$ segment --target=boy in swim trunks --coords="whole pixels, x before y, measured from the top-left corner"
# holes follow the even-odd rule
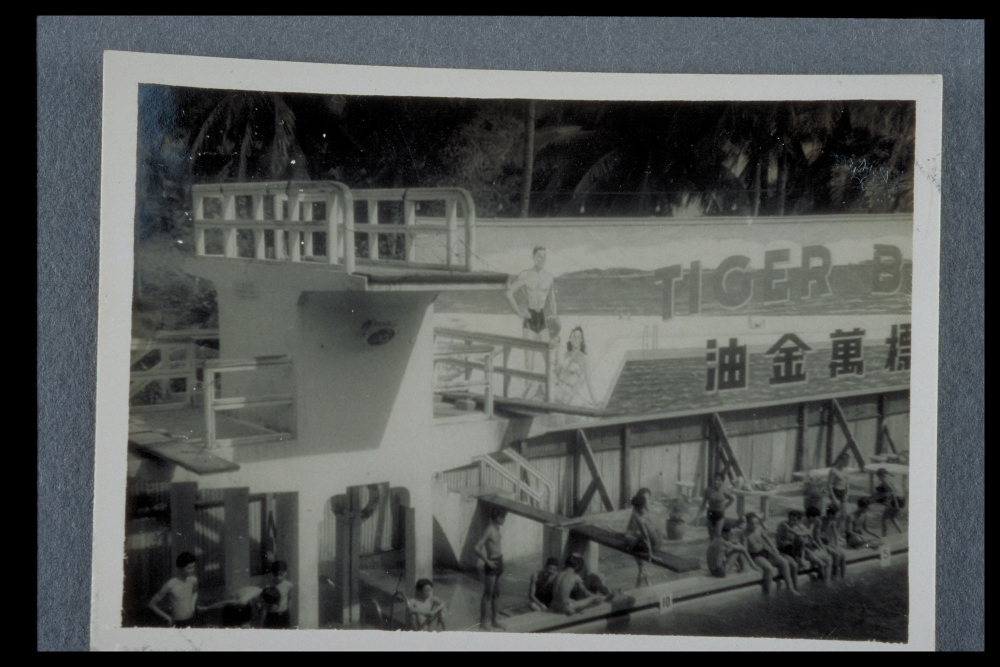
[[[553,599],[550,607],[551,611],[568,615],[573,615],[603,602],[604,598],[587,590],[581,575],[584,570],[583,559],[578,556],[574,555],[567,559],[566,568],[558,574],[553,584]]]
[[[830,499],[840,507],[844,507],[847,498],[849,486],[849,481],[845,469],[848,459],[846,454],[842,454],[830,469],[827,482],[828,491]]]
[[[725,472],[716,473],[711,485],[703,493],[703,500],[698,511],[699,515],[707,505],[708,509],[707,516],[707,525],[710,540],[720,536],[726,510],[737,500],[735,496],[724,488]]]
[[[876,548],[881,545],[881,541],[875,533],[868,529],[867,522],[867,512],[871,501],[867,498],[859,498],[855,512],[848,518],[847,527],[846,540],[849,547],[856,549],[861,548]]]
[[[484,590],[481,601],[480,627],[487,631],[499,627],[496,622],[498,610],[497,605],[500,593],[500,579],[504,570],[501,542],[500,527],[505,523],[506,511],[498,507],[490,506],[490,523],[482,537],[476,545],[474,551],[484,563]]]
[[[196,558],[191,552],[183,552],[175,559],[179,575],[167,581],[148,603],[149,608],[168,623],[170,627],[184,628],[193,626],[196,620],[198,591],[198,580],[196,574]],[[165,598],[169,598],[170,608],[170,613],[165,612],[159,605]]]
[[[840,529],[841,523],[840,508],[836,505],[831,505],[827,510],[826,515],[817,528],[817,538],[829,555],[831,560],[831,577],[837,577],[838,571],[841,578],[846,577],[846,557],[840,546]]]
[[[813,539],[811,528],[802,523],[802,512],[798,510],[791,510],[788,514],[788,519],[779,525],[776,534],[775,540],[780,553],[796,560],[800,569],[805,569],[807,562],[813,564],[819,571],[824,582],[829,579],[829,571],[830,565],[825,553]]]
[[[797,587],[797,564],[794,558],[783,556],[774,545],[770,538],[764,531],[756,514],[751,512],[745,515],[746,523],[746,528],[744,532],[745,544],[750,557],[763,571],[763,591],[765,595],[770,593],[773,579],[776,573],[780,573],[790,592],[794,595],[799,595]]]
[[[290,628],[290,593],[294,585],[287,578],[288,566],[284,561],[278,560],[272,564],[272,587],[279,593],[280,598],[276,604],[269,606],[265,619],[264,628]]]
[[[709,571],[713,576],[721,578],[737,570],[741,572],[748,566],[757,571],[762,571],[752,560],[746,548],[737,540],[733,540],[732,529],[724,525],[721,535],[712,540],[707,551],[707,563]]]
[[[433,596],[433,583],[428,579],[419,579],[415,585],[415,597],[407,600],[407,609],[411,630],[425,630],[429,631],[437,629],[444,630],[444,621],[445,603]]]
[[[531,576],[529,583],[529,599],[533,610],[538,611],[547,610],[552,601],[554,581],[559,572],[559,560],[552,557],[547,559],[545,567]]]
[[[899,515],[904,504],[903,500],[898,494],[894,486],[887,478],[892,475],[884,468],[879,468],[876,473],[880,484],[875,489],[875,493],[871,502],[884,505],[885,509],[881,518],[882,530],[882,538],[886,537],[888,533],[888,525],[890,521],[899,533],[903,532],[896,519]]]
[[[527,339],[548,342],[550,337],[546,319],[546,307],[549,306],[551,317],[556,317],[556,305],[553,286],[555,278],[544,269],[546,258],[546,248],[539,246],[533,249],[533,268],[521,272],[508,288],[506,296],[513,310],[523,321],[523,337]],[[525,351],[525,369],[529,372],[534,370],[535,352]],[[528,307],[522,310],[514,296],[523,289],[525,293]],[[525,399],[538,390],[537,383],[529,382],[525,392]]]

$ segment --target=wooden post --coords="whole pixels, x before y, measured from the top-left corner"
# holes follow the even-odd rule
[[[447,229],[446,242],[447,264],[448,268],[451,268],[454,262],[455,250],[455,239],[457,231],[457,200],[450,198],[445,201],[446,207],[446,219]]]
[[[367,237],[368,239],[368,247],[369,259],[375,260],[379,259],[379,250],[378,235],[374,233],[369,233]],[[367,223],[370,225],[378,225],[378,204],[377,200],[367,200]]]
[[[196,544],[195,519],[195,505],[197,490],[197,483],[193,482],[171,483],[170,488],[171,570],[175,567],[177,558],[181,552],[194,553]]]
[[[794,470],[799,471],[803,469],[804,465],[805,444],[807,409],[806,403],[800,403],[797,408],[797,421],[796,436],[794,456]]]
[[[628,509],[631,498],[630,452],[631,446],[629,435],[629,430],[627,426],[623,426],[620,435],[621,447],[620,470],[620,507],[623,509]]]
[[[555,370],[554,349],[551,343],[545,353],[546,384],[545,389],[545,397],[547,402],[554,402],[554,397],[553,393],[555,385]]]
[[[486,352],[484,366],[485,378],[486,384],[484,396],[484,410],[488,418],[493,416],[493,390],[492,386],[493,364],[493,356],[492,351],[487,353]]]
[[[202,226],[196,223],[195,232],[196,255],[201,256],[205,256],[205,228]]]
[[[880,455],[883,453],[884,445],[884,434],[885,402],[885,398],[884,394],[878,394],[876,407],[877,411],[877,422],[875,448],[875,454]]]
[[[826,407],[826,426],[825,461],[825,466],[828,467],[832,466],[834,431],[834,421],[835,421],[833,404],[831,400]]]
[[[248,504],[249,488],[228,488],[223,490],[224,520],[224,567],[223,576],[229,590],[233,591],[250,583],[249,540],[249,519]]]
[[[580,499],[580,488],[581,484],[580,473],[580,460],[581,456],[580,451],[581,447],[580,438],[580,432],[578,431],[574,434],[572,460],[572,506],[569,513],[570,516],[578,516],[577,510]]]
[[[409,507],[403,507],[404,519],[404,578],[405,590],[410,591],[414,589],[417,578],[417,574],[416,563],[417,559],[416,538],[416,517],[415,508]]]

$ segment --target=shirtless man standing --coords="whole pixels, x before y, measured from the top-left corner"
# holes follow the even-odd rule
[[[539,246],[533,249],[533,267],[521,272],[508,288],[506,296],[513,310],[523,321],[523,337],[527,339],[548,342],[550,338],[546,318],[546,307],[549,306],[549,317],[556,317],[556,305],[553,286],[553,276],[544,269],[546,258],[546,248]],[[527,308],[522,310],[514,297],[522,289],[526,292]],[[525,351],[525,369],[530,372],[534,369],[534,353]],[[538,386],[530,382],[525,393],[526,398]]]

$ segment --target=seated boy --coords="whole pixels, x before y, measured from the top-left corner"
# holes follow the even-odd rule
[[[553,599],[553,586],[555,579],[559,573],[559,560],[551,556],[546,562],[544,568],[531,576],[529,583],[529,599],[533,610],[538,611],[547,610]]]
[[[290,628],[290,593],[294,586],[287,578],[288,567],[284,561],[278,560],[272,564],[272,582],[271,587],[278,592],[280,598],[275,604],[269,604],[264,621],[264,628]]]
[[[416,582],[415,589],[415,597],[407,600],[407,614],[410,627],[414,630],[445,630],[443,615],[446,608],[445,603],[433,596],[433,583],[428,579],[421,579]]]
[[[742,572],[747,566],[757,571],[762,571],[752,560],[747,550],[738,539],[734,539],[731,526],[723,526],[721,535],[713,539],[708,548],[707,557],[708,569],[713,576],[722,578],[731,572],[738,571]]]
[[[860,498],[853,514],[849,517],[847,522],[846,539],[848,546],[855,549],[862,548],[878,548],[881,544],[881,539],[867,527],[867,512],[871,501],[867,498]]]
[[[585,570],[583,559],[578,556],[574,555],[567,559],[566,568],[556,576],[553,586],[553,600],[550,606],[550,610],[559,613],[570,615],[577,613],[603,602],[604,598],[588,591],[580,574]]]
[[[776,534],[776,540],[779,552],[796,559],[800,568],[805,567],[806,563],[810,563],[817,568],[823,581],[828,581],[830,576],[830,561],[826,553],[814,539],[812,528],[802,523],[803,513],[797,510],[791,510],[788,514],[788,520],[779,525]],[[810,514],[815,514],[815,507],[810,507]]]
[[[196,619],[198,591],[198,580],[196,574],[196,558],[191,552],[183,552],[176,558],[176,564],[178,571],[178,576],[173,577],[166,582],[147,604],[149,608],[168,623],[172,627],[184,628],[192,626]],[[169,615],[160,607],[160,603],[169,597],[170,611]]]
[[[841,539],[840,534],[841,519],[840,514],[840,506],[832,505],[827,508],[826,515],[817,527],[817,538],[831,558],[831,577],[836,577],[839,571],[840,578],[844,578],[846,574],[846,557],[840,546]]]
[[[765,595],[770,593],[774,576],[779,573],[793,595],[799,595],[797,584],[797,564],[796,559],[781,554],[763,529],[760,518],[753,512],[745,514],[746,526],[744,533],[746,547],[753,562],[760,567],[763,573],[763,591]]]
[[[885,509],[882,516],[882,537],[886,537],[888,533],[888,523],[892,523],[899,533],[903,532],[899,524],[896,520],[905,504],[905,499],[900,496],[888,478],[893,475],[884,468],[879,468],[876,473],[880,484],[875,489],[875,493],[870,502],[884,505]]]

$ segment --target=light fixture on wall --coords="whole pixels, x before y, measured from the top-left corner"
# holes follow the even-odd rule
[[[395,337],[396,333],[395,327],[392,323],[386,322],[381,322],[370,319],[365,321],[361,328],[361,336],[369,346],[378,346],[383,345],[389,342]]]

